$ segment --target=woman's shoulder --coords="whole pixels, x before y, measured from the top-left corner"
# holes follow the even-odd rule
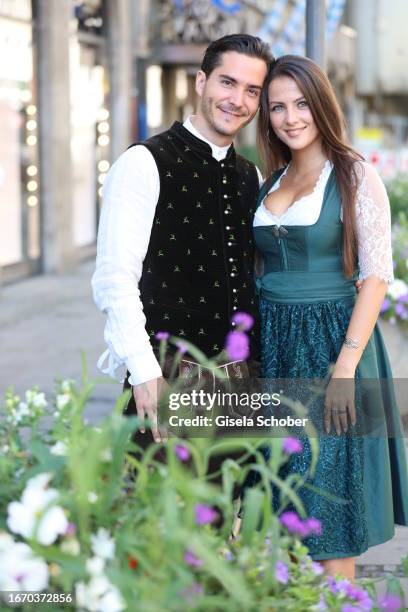
[[[366,199],[387,199],[386,189],[383,181],[376,167],[365,160],[357,160],[354,166],[356,172],[358,195]]]

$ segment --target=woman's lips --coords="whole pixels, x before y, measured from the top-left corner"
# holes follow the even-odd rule
[[[285,130],[285,133],[290,137],[296,137],[302,133],[306,126],[302,128],[298,128],[289,130]]]

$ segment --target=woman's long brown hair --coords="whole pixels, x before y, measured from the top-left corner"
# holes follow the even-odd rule
[[[357,248],[355,213],[355,200],[359,177],[356,162],[364,159],[348,143],[345,120],[328,77],[316,63],[306,57],[291,55],[285,55],[274,61],[271,65],[262,90],[257,130],[257,140],[260,153],[267,175],[287,164],[291,159],[291,152],[288,146],[278,139],[271,127],[268,94],[269,85],[273,79],[283,76],[292,78],[302,92],[308,104],[320,135],[325,153],[333,165],[340,194],[343,211],[343,268],[346,276],[351,277],[355,269]]]

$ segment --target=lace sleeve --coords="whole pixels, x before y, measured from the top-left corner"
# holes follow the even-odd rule
[[[390,284],[394,279],[391,240],[391,220],[389,200],[383,183],[374,167],[367,163],[362,163],[359,167],[359,186],[357,191],[356,208],[356,223],[358,246],[358,259],[360,271],[359,279],[363,280],[373,275]]]

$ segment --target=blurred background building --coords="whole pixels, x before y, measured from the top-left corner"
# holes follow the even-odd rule
[[[110,165],[130,143],[143,139],[192,114],[195,104],[194,81],[207,42],[225,34],[240,31],[259,35],[270,42],[276,56],[286,53],[305,53],[305,0],[0,0],[0,285],[40,273],[62,273],[73,269],[79,261],[94,256],[102,185]],[[385,0],[326,0],[326,29],[327,55],[324,63],[344,109],[355,146],[377,165],[385,180],[408,170],[408,40],[405,34],[408,12],[407,0],[394,0],[392,6]],[[255,157],[255,123],[240,135],[238,144],[247,155]]]

